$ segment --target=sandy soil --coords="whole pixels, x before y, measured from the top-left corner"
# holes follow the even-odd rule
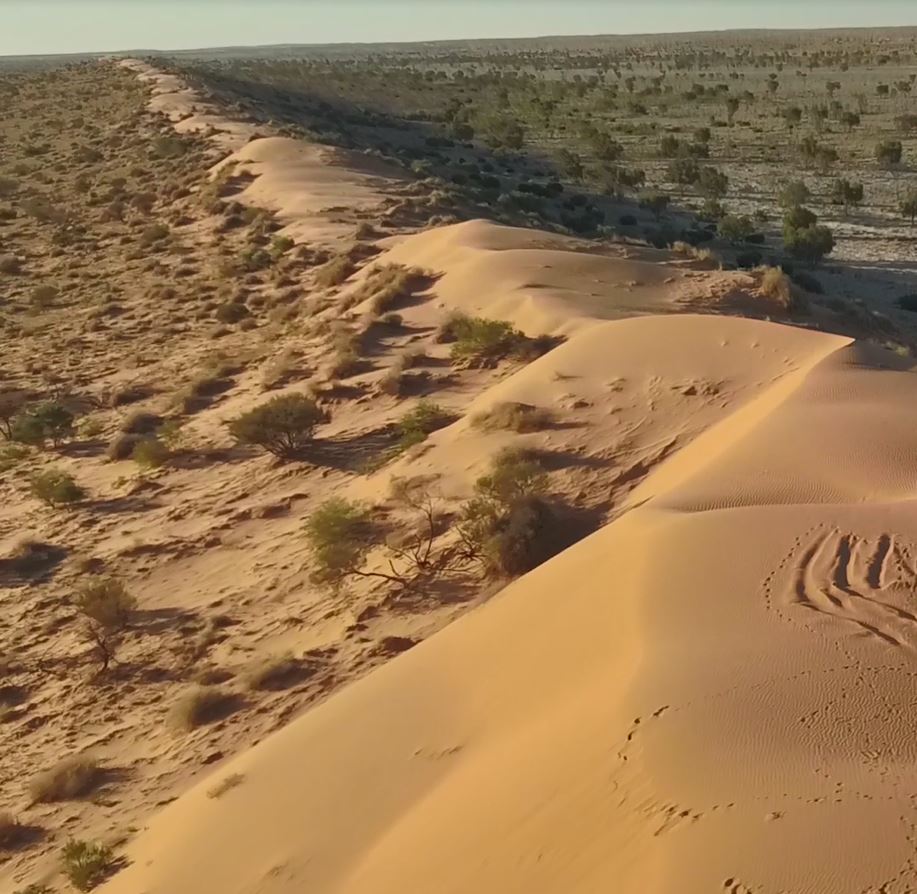
[[[906,772],[914,758],[906,712],[912,697],[917,528],[908,507],[917,477],[909,462],[917,443],[908,415],[917,386],[909,359],[838,333],[766,320],[786,314],[762,295],[754,275],[700,270],[692,261],[636,246],[603,245],[473,221],[415,233],[394,224],[378,231],[378,253],[340,287],[321,288],[314,266],[289,268],[299,314],[226,335],[229,354],[246,357],[217,398],[184,420],[185,459],[144,475],[90,450],[55,457],[118,511],[89,506],[64,514],[38,505],[15,478],[3,482],[8,507],[0,517],[5,550],[28,530],[62,554],[41,580],[5,581],[0,631],[20,664],[10,682],[26,695],[0,723],[3,805],[40,834],[0,866],[0,885],[53,880],[59,846],[71,835],[115,843],[124,867],[98,890],[115,894],[292,894],[296,892],[644,892],[903,892],[917,885],[913,856],[916,814]],[[310,512],[331,494],[349,496],[393,517],[392,479],[421,476],[434,482],[447,515],[466,497],[494,454],[512,444],[539,456],[567,521],[569,548],[504,589],[461,577],[407,602],[368,584],[334,595],[312,583],[303,526]],[[232,201],[275,211],[278,224],[311,251],[349,247],[359,218],[381,228],[390,197],[412,194],[396,173],[228,124],[183,89],[146,71],[156,85],[153,110],[214,141]],[[233,446],[223,423],[273,394],[301,390],[317,384],[331,420],[320,428],[321,462],[282,464]],[[112,673],[93,674],[66,598],[85,571],[80,556],[116,570],[139,600],[138,618]],[[533,361],[480,369],[455,368],[434,330],[454,309],[510,321],[528,336],[552,336],[559,345]],[[365,327],[370,300],[359,301],[372,270],[392,262],[430,271],[430,284],[397,306],[400,324],[363,330],[364,364],[328,382],[329,326]],[[408,351],[418,356],[413,384],[456,418],[407,452],[391,455],[392,424],[415,402],[379,390],[387,369]],[[30,774],[76,751],[95,754],[107,775],[91,799],[30,805]],[[164,721],[171,703],[206,670],[237,696],[229,716],[178,736]],[[552,423],[535,432],[483,431],[473,419],[508,400],[552,411]],[[308,673],[280,692],[246,690],[243,672],[254,660],[290,652]],[[188,366],[196,346],[190,334],[162,347],[166,362]],[[99,410],[102,426],[117,427],[121,412]],[[200,239],[202,258],[224,241]],[[140,405],[161,410],[162,395]]]

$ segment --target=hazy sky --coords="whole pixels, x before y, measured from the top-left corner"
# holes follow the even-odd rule
[[[131,49],[170,49],[280,43],[362,42],[578,34],[657,32],[752,27],[770,28],[917,25],[917,0],[608,0],[0,0],[0,55]]]

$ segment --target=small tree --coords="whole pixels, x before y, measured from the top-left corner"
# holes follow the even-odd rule
[[[835,244],[832,232],[827,227],[814,224],[809,226],[798,228],[784,227],[784,245],[788,253],[799,260],[814,264],[818,262],[833,250]]]
[[[74,426],[74,417],[67,408],[57,401],[45,401],[27,409],[12,419],[10,426],[11,439],[28,445],[43,447],[48,440],[56,447],[73,434]]]
[[[801,180],[787,182],[781,189],[778,195],[778,203],[784,208],[788,209],[803,205],[811,197],[811,193],[806,184]]]
[[[859,114],[851,111],[845,111],[840,118],[840,122],[847,128],[848,132],[860,124],[861,118]]]
[[[842,178],[834,182],[832,196],[835,203],[843,205],[844,209],[844,214],[846,217],[851,206],[858,206],[863,200],[864,191],[862,183],[850,181]]]
[[[260,447],[281,459],[290,459],[300,453],[311,441],[315,427],[326,419],[326,415],[313,400],[302,394],[295,393],[275,397],[266,403],[247,412],[229,423],[229,431],[238,443]]]
[[[784,216],[784,228],[799,229],[811,226],[817,223],[817,215],[807,208],[801,205],[797,205],[788,209]]]
[[[670,162],[667,169],[669,179],[681,185],[690,185],[694,183],[699,179],[700,173],[700,167],[695,159],[688,157],[678,157]]]

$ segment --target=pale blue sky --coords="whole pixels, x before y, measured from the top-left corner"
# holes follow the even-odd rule
[[[0,55],[115,50],[136,48],[167,49],[283,43],[365,42],[579,34],[656,32],[757,27],[788,28],[858,26],[917,25],[917,0],[606,0],[0,0]]]

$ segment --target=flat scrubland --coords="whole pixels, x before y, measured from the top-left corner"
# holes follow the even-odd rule
[[[917,884],[912,854],[917,815],[909,789],[917,537],[914,521],[913,340],[906,255],[910,228],[890,206],[839,211],[823,201],[833,178],[795,162],[813,111],[789,128],[782,108],[802,105],[830,66],[838,99],[873,68],[890,89],[867,100],[885,141],[906,109],[907,38],[895,33],[567,41],[328,51],[328,58],[181,60],[159,69],[142,62],[101,62],[0,76],[0,256],[0,885],[23,894],[99,889],[107,894],[478,892],[672,892],[904,892]],[[833,141],[870,198],[908,189],[905,163],[874,169],[860,124],[840,129],[830,105],[815,148]],[[769,140],[786,152],[779,176],[805,180],[813,194],[779,202]],[[879,258],[874,269],[852,253],[872,226]],[[707,173],[675,188],[665,177],[696,162]],[[829,253],[809,250],[826,220],[838,245]],[[750,90],[729,122],[724,97]]]

